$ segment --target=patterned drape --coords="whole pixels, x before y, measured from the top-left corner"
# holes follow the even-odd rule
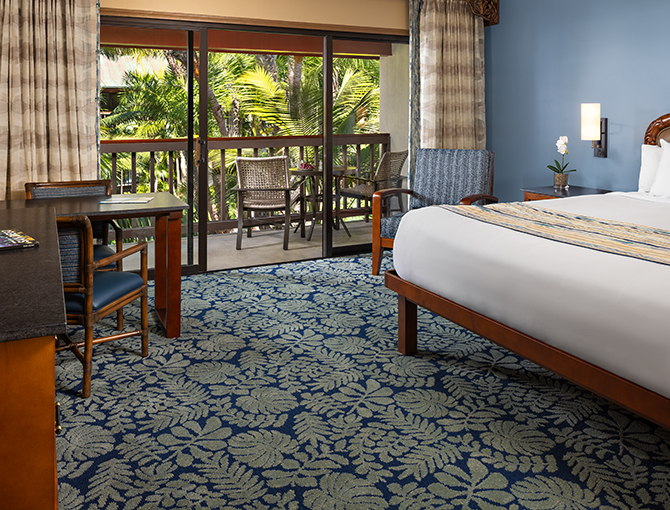
[[[484,23],[481,17],[474,16],[465,0],[410,0],[410,71],[411,75],[410,106],[410,154],[413,159],[415,148],[441,148],[486,149],[484,66]]]
[[[0,199],[24,198],[24,182],[75,180],[96,178],[98,166],[97,125],[97,37],[98,9],[96,0],[0,0],[0,194]]]

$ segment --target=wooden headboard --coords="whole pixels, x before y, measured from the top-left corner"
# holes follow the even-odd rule
[[[653,145],[660,145],[660,140],[663,139],[670,142],[670,112],[656,119],[650,124],[645,133],[644,144]]]

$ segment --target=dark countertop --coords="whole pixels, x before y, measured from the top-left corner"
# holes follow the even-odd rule
[[[0,342],[66,333],[66,322],[55,212],[51,207],[33,208],[0,208],[0,229],[17,229],[39,241],[39,247],[0,251]]]
[[[522,188],[521,191],[560,198],[587,195],[611,193],[611,190],[607,190],[595,188],[577,186],[571,185],[564,189],[557,189],[553,185],[549,186],[543,186]]]

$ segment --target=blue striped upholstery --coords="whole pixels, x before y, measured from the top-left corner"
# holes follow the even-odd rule
[[[462,198],[475,194],[491,194],[492,188],[494,153],[487,150],[443,149],[417,149],[416,160],[412,174],[411,185],[413,192],[410,202],[410,210],[432,205],[448,204],[453,205],[458,204]],[[394,238],[403,214],[381,218],[381,238]]]
[[[60,198],[69,197],[106,195],[107,189],[106,185],[93,186],[74,186],[60,187],[38,186],[31,189],[32,198],[37,199]],[[115,253],[114,249],[105,245],[94,245],[94,260],[99,260]],[[92,221],[93,237],[97,239],[104,237],[105,231],[108,227],[108,222],[104,221]],[[112,263],[106,268],[112,268],[116,267],[116,263]],[[62,245],[61,248],[61,257],[63,250]],[[62,240],[61,245],[66,241]]]
[[[402,213],[383,218],[381,218],[381,238],[394,238],[402,218],[406,213]]]
[[[59,246],[61,261],[62,278],[64,283],[82,283],[81,258],[81,249],[82,241],[79,229],[59,229],[58,233],[59,237]]]

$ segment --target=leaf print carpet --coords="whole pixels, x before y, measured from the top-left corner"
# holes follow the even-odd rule
[[[426,311],[419,311],[420,353],[406,358],[396,351],[396,296],[383,286],[383,277],[370,276],[371,257],[361,256],[295,263],[183,277],[182,282],[182,337],[166,340],[157,324],[151,323],[150,357],[139,357],[139,340],[131,339],[95,346],[91,398],[79,399],[82,366],[69,352],[56,355],[56,388],[64,431],[56,440],[60,510],[173,509],[287,509],[361,510],[391,509],[670,509],[670,433]],[[130,328],[138,317],[138,309],[128,306],[125,321]]]

